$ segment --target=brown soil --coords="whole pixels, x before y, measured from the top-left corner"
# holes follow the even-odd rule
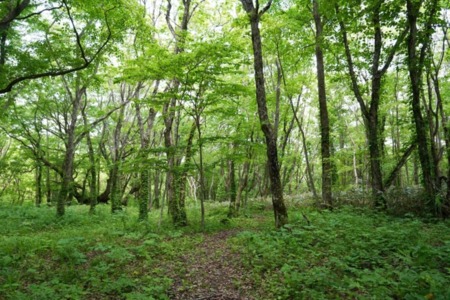
[[[253,287],[250,279],[245,276],[245,271],[240,260],[238,254],[232,252],[227,244],[227,239],[236,234],[236,231],[224,231],[213,235],[205,235],[203,242],[201,242],[195,252],[183,255],[181,255],[181,261],[174,273],[177,274],[170,292],[170,298],[176,300],[188,300],[192,299],[201,300],[232,300],[255,299],[251,296]]]

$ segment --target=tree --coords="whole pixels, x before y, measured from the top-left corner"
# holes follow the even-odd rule
[[[346,7],[346,13],[342,12],[338,3],[335,4],[336,11],[339,21],[339,25],[345,50],[345,55],[353,92],[361,110],[363,116],[369,148],[371,182],[372,194],[375,200],[375,206],[382,208],[386,208],[386,201],[384,195],[385,188],[383,184],[382,157],[382,146],[383,142],[381,138],[382,123],[380,121],[380,109],[381,101],[382,81],[407,33],[406,28],[398,27],[399,35],[391,41],[392,45],[389,47],[383,45],[383,37],[382,16],[389,16],[389,13],[381,14],[387,9],[391,10],[391,4],[384,3],[384,1],[367,1],[364,5],[361,3],[345,3]],[[366,13],[365,16],[366,20],[362,20],[359,28],[351,28],[355,31],[358,31],[370,29],[369,33],[373,33],[373,49],[371,53],[365,54],[364,59],[371,59],[371,65],[363,63],[355,67],[355,59],[351,49],[348,34],[348,29],[345,23],[347,17],[349,22],[351,18],[355,18],[355,10],[362,10]],[[370,99],[367,103],[364,97],[362,88],[358,81],[357,68],[367,69],[367,72],[370,77]],[[394,21],[394,27],[402,24],[397,17]],[[399,9],[396,4],[394,11]],[[358,48],[357,53],[361,52]],[[386,53],[382,53],[384,49]]]
[[[140,178],[139,201],[139,220],[146,221],[148,218],[148,205],[151,193],[151,191],[149,183],[150,179],[149,172],[146,161],[148,157],[148,152],[150,148],[150,137],[152,132],[155,119],[156,115],[156,111],[152,108],[149,109],[146,120],[144,120],[141,111],[141,107],[140,103],[135,103],[137,121],[139,129],[140,143],[140,153],[139,157],[140,161]],[[159,83],[157,83],[152,95],[156,95]]]
[[[166,149],[167,162],[166,189],[169,211],[172,217],[173,223],[179,226],[187,226],[187,218],[183,199],[179,198],[179,190],[177,190],[177,185],[180,186],[175,169],[176,165],[175,145],[173,135],[173,128],[175,117],[175,108],[177,104],[177,99],[172,96],[164,105],[163,112],[165,128],[164,133],[164,142]],[[195,8],[192,11],[191,4],[191,0],[183,0],[183,13],[181,18],[180,31],[176,32],[171,22],[170,17],[172,5],[170,0],[167,0],[167,5],[166,22],[176,42],[175,49],[175,55],[182,53],[184,51],[186,34],[187,34],[189,21]],[[171,83],[171,88],[175,94],[179,91],[180,85],[179,79],[174,78]]]
[[[319,100],[320,114],[321,144],[322,164],[322,200],[324,205],[330,207],[333,205],[332,198],[332,172],[330,148],[330,127],[328,113],[326,94],[324,62],[323,53],[321,44],[322,34],[322,20],[319,8],[319,4],[318,0],[313,0],[313,15],[316,29],[315,40],[315,51],[317,66],[318,96]]]
[[[254,61],[254,66],[256,90],[256,99],[258,107],[258,112],[261,128],[265,137],[267,156],[267,161],[271,187],[272,201],[275,219],[275,226],[279,228],[288,223],[288,216],[286,207],[283,198],[283,188],[281,183],[280,172],[278,161],[277,142],[276,135],[273,127],[269,119],[266,103],[266,96],[264,74],[263,70],[264,66],[263,61],[261,36],[259,26],[260,19],[269,9],[272,3],[271,0],[259,11],[259,1],[256,0],[256,7],[251,0],[240,0],[248,16],[250,22]]]
[[[409,33],[408,38],[408,55],[407,59],[411,91],[411,103],[413,116],[416,132],[420,162],[422,169],[423,179],[427,200],[432,203],[436,194],[436,180],[433,175],[432,169],[433,169],[429,151],[430,139],[426,129],[427,128],[422,114],[421,102],[422,80],[423,71],[426,57],[433,29],[432,27],[434,18],[438,12],[438,0],[426,1],[426,19],[422,25],[423,31],[419,32],[417,26],[419,16],[423,1],[417,2],[418,1],[407,0],[407,13]],[[416,52],[419,45],[419,53]]]
[[[101,3],[97,2],[94,6],[87,1],[49,1],[42,3],[32,0],[10,1],[0,1],[0,94],[8,93],[19,83],[34,79],[59,76],[79,71],[88,68],[93,62],[104,50],[110,42],[117,37],[116,24],[124,25],[123,21],[127,14],[125,6],[120,0],[108,1]],[[83,22],[78,22],[79,13],[74,13],[79,7],[89,19],[80,31]],[[53,52],[59,52],[59,64],[52,63],[48,51]],[[37,38],[29,40],[17,38],[33,34]],[[60,43],[63,38],[70,39],[76,43]],[[94,41],[88,43],[85,36],[94,37]],[[95,38],[92,31],[94,28],[97,34]],[[68,22],[57,22],[62,19]],[[56,22],[65,25],[58,26]],[[102,26],[100,30],[96,25]]]

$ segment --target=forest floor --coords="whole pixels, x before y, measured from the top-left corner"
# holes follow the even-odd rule
[[[307,207],[291,205],[289,211],[290,224],[279,230],[274,230],[273,215],[267,203],[253,202],[237,218],[227,219],[227,204],[207,203],[206,226],[201,229],[199,208],[193,205],[188,208],[189,226],[175,229],[166,216],[160,221],[160,212],[152,211],[148,223],[137,222],[137,209],[132,207],[111,216],[109,206],[98,206],[96,215],[90,215],[86,206],[70,206],[64,218],[57,218],[53,207],[14,206],[0,205],[0,299],[114,299],[197,300],[349,299],[450,299],[450,221],[411,216],[395,217],[367,209],[344,207],[330,211],[322,211]]]
[[[239,254],[232,252],[230,247],[227,242],[229,238],[236,235],[238,231],[233,229],[205,235],[203,241],[197,245],[195,251],[181,256],[181,268],[177,270],[173,270],[170,276],[175,280],[169,292],[170,298],[176,300],[206,299],[211,300],[228,300],[253,299],[252,295],[254,287],[252,280],[246,277],[246,273]],[[179,272],[180,269],[185,270],[185,272]]]

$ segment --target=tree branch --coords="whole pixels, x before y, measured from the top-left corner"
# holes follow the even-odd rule
[[[6,27],[21,14],[24,9],[29,5],[30,1],[31,0],[24,0],[13,9],[10,10],[9,13],[0,20],[0,27]]]
[[[102,117],[97,119],[89,124],[88,128],[84,129],[78,136],[76,139],[75,144],[78,144],[91,129],[101,122],[102,122],[107,119],[110,115],[119,109],[128,104],[131,100],[132,99],[128,99],[128,100],[120,104],[119,106],[114,108]]]
[[[0,89],[0,95],[10,92],[14,86],[21,82],[29,80],[42,78],[47,77],[52,77],[59,76],[71,73],[85,69],[95,60],[107,45],[110,41],[112,37],[111,29],[108,22],[107,15],[108,9],[105,13],[105,17],[108,34],[107,38],[90,59],[84,58],[84,51],[79,43],[77,43],[80,48],[80,52],[81,50],[84,62],[82,65],[64,70],[57,70],[33,74],[24,75],[12,80],[8,84],[5,88]],[[77,39],[79,38],[77,35]]]
[[[403,41],[407,34],[409,30],[409,28],[407,25],[406,27],[399,36],[396,41],[389,54],[383,67],[380,72],[382,76],[388,69],[400,45]]]
[[[71,14],[70,9],[67,4],[66,0],[63,0],[64,7],[65,7],[69,18],[74,32],[75,33],[76,41],[82,57],[86,64],[88,61],[86,57],[84,49],[81,43],[81,41],[80,34],[79,34],[74,22],[73,18]]]
[[[270,0],[258,14],[259,14],[259,18],[260,17],[266,13],[270,8],[272,4],[272,2],[274,1]]]
[[[352,88],[356,98],[359,103],[361,107],[362,112],[366,119],[369,119],[369,112],[363,98],[359,88],[354,67],[353,60],[349,46],[346,27],[343,21],[339,16],[340,13],[338,4],[336,2],[335,10],[339,19],[339,23],[342,35],[345,51],[349,72],[352,84]]]
[[[48,8],[42,10],[37,12],[35,12],[23,17],[18,17],[14,19],[18,20],[24,20],[40,14],[47,11],[51,11],[59,9],[63,7],[63,5],[60,5],[60,6]]]
[[[415,141],[406,149],[401,158],[397,163],[397,164],[391,172],[384,184],[385,189],[388,189],[393,183],[396,178],[397,178],[398,174],[405,163],[414,150],[416,149],[417,144]]]
[[[170,31],[175,39],[176,39],[176,33],[171,23],[170,16],[172,5],[170,0],[167,0],[167,10],[165,18],[166,18],[166,22]]]

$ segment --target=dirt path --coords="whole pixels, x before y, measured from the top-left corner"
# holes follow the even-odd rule
[[[170,292],[170,299],[179,300],[179,299],[214,300],[228,300],[255,299],[250,296],[253,287],[250,280],[245,275],[245,271],[240,262],[240,258],[234,253],[232,253],[227,244],[227,239],[238,233],[235,231],[225,231],[212,235],[205,235],[203,242],[199,244],[195,252],[183,255],[177,274],[177,278],[174,278],[174,283]]]

